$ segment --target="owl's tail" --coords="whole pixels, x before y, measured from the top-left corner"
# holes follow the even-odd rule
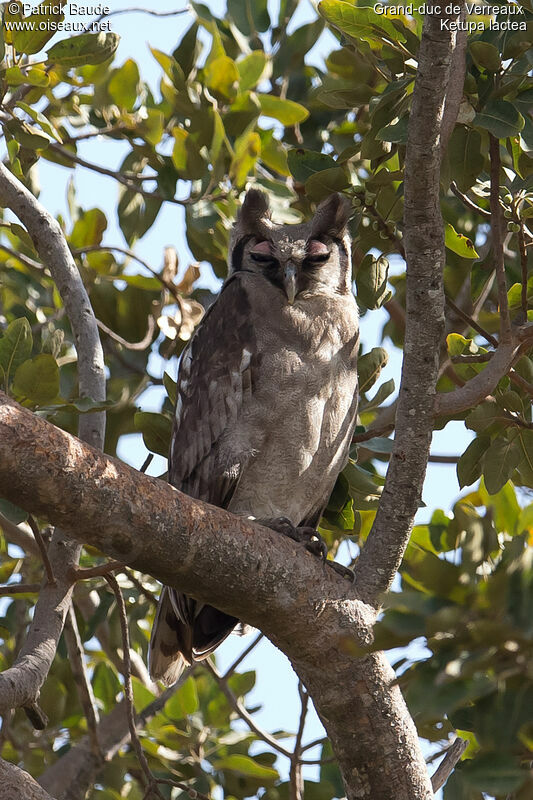
[[[152,630],[149,651],[149,669],[152,680],[160,680],[169,687],[178,679],[186,665],[204,659],[214,651],[239,623],[237,619],[210,606],[201,604],[169,587],[164,586],[161,593]]]

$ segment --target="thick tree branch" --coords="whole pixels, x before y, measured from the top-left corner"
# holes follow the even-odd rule
[[[404,704],[392,670],[382,654],[365,655],[376,611],[359,600],[354,587],[292,541],[221,510],[193,500],[161,481],[138,472],[88,446],[0,395],[0,493],[66,529],[78,541],[85,541],[137,569],[261,628],[288,656],[311,695],[330,738],[344,777],[349,800],[390,800],[389,788],[394,785],[396,800],[428,800],[432,796],[429,780],[418,746],[416,731]],[[5,686],[0,675],[0,714],[4,708]],[[34,459],[36,441],[42,457]],[[328,664],[328,680],[324,682],[324,664]]]
[[[401,562],[419,503],[426,470],[433,428],[434,404],[439,365],[438,360],[444,328],[444,303],[443,270],[445,262],[444,233],[440,205],[439,188],[444,107],[449,86],[457,35],[441,27],[445,13],[426,15],[418,59],[419,63],[409,124],[405,168],[405,228],[404,237],[407,260],[405,348],[398,405],[395,441],[384,489],[373,528],[355,566],[357,589],[367,602],[378,604],[380,595],[388,589]],[[448,18],[458,21],[459,15]]]
[[[19,768],[15,765],[0,759],[0,787],[1,797],[7,800],[15,800],[15,798],[24,798],[24,800],[54,800],[54,798],[49,794],[26,772]]]

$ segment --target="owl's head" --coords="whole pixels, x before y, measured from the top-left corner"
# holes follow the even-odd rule
[[[279,225],[272,221],[267,198],[263,192],[251,188],[246,195],[231,237],[229,252],[229,275],[243,271],[260,275],[284,292],[290,305],[302,292],[313,293],[348,294],[351,290],[352,273],[351,260],[351,242],[347,228],[350,211],[349,200],[338,194],[333,194],[321,203],[311,221],[303,224]]]

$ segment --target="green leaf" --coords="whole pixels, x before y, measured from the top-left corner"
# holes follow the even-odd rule
[[[188,715],[195,713],[199,707],[199,702],[196,683],[193,677],[189,677],[185,682],[166,703],[164,708],[164,712],[169,718],[177,720],[183,719]]]
[[[129,247],[147,232],[154,222],[158,214],[162,204],[162,200],[157,197],[146,197],[139,193],[126,188],[122,186],[119,190],[120,196],[120,200],[118,206],[118,215],[120,227]]]
[[[152,702],[157,696],[149,690],[137,677],[133,676],[131,677],[134,700],[135,711],[138,713]]]
[[[377,408],[395,391],[395,383],[393,377],[380,386],[373,398],[366,403],[362,405],[361,411],[369,411]],[[369,446],[369,442],[387,442],[392,443],[389,439],[376,439],[376,438],[363,443],[364,449],[373,449]],[[390,450],[383,450],[381,451],[373,451],[376,452],[390,452]]]
[[[56,32],[49,23],[54,22],[56,23],[64,19],[64,14],[59,9],[60,3],[48,4],[42,3],[40,9],[45,12],[33,13],[29,16],[24,18],[26,23],[23,30],[15,30],[12,35],[14,48],[20,53],[31,55],[40,52]],[[66,5],[63,1],[60,5]]]
[[[228,680],[228,685],[236,697],[243,697],[252,690],[255,685],[256,679],[256,672],[252,670],[244,673],[234,673]]]
[[[5,499],[0,498],[0,514],[13,523],[18,524],[25,521],[29,513]]]
[[[176,396],[177,382],[165,371],[163,378],[163,383],[172,406],[174,406],[176,402]]]
[[[204,79],[207,86],[211,90],[220,94],[229,99],[233,98],[237,94],[240,74],[236,64],[232,59],[227,56],[221,56],[208,63],[204,69]]]
[[[524,118],[513,104],[504,100],[491,100],[484,108],[481,112],[477,114],[472,123],[474,126],[483,128],[487,130],[497,138],[502,139],[512,136],[518,135],[525,125]]]
[[[254,88],[262,80],[268,77],[271,70],[270,62],[264,52],[259,50],[255,50],[236,63],[240,78],[239,82],[240,86],[240,91],[244,92]]]
[[[274,118],[286,126],[292,126],[307,119],[309,115],[309,111],[305,107],[298,103],[291,100],[284,99],[268,94],[259,94],[258,97],[261,108],[261,113],[265,116]]]
[[[387,32],[389,40],[404,42],[406,38],[399,29],[395,27],[390,19],[383,15],[379,15],[369,6],[360,6],[341,0],[322,0],[318,7],[319,12],[333,25],[341,31],[356,40],[360,38],[366,41],[375,42],[383,46],[382,35]]]
[[[132,59],[127,59],[121,68],[114,71],[108,85],[108,91],[112,99],[118,106],[127,110],[132,110],[135,104],[138,95],[140,78],[139,69],[136,62]]]
[[[227,10],[242,34],[247,37],[256,36],[258,32],[263,32],[267,31],[270,25],[270,18],[267,6],[267,0],[227,0]]]
[[[487,436],[479,436],[472,441],[459,459],[457,466],[457,475],[460,488],[470,485],[480,478],[482,471],[482,463],[483,457],[490,445],[490,438]]]
[[[165,415],[152,412],[136,412],[134,416],[134,422],[136,430],[142,433],[144,442],[147,449],[162,456],[167,457],[169,450],[172,426],[172,421]]]
[[[356,277],[357,293],[357,298],[369,309],[374,309],[378,308],[385,302],[388,295],[387,285],[389,264],[387,259],[383,256],[377,258],[371,254],[367,254],[363,259],[358,269]]]
[[[18,101],[17,106],[26,112],[42,129],[46,133],[52,138],[61,143],[63,141],[61,136],[57,130],[47,118],[46,116],[32,107],[22,101]]]
[[[465,338],[463,335],[456,333],[450,333],[446,339],[448,352],[450,356],[455,356],[465,354],[477,354],[480,350],[473,340]]]
[[[94,692],[96,698],[101,701],[106,712],[111,711],[116,705],[116,699],[121,690],[121,685],[114,668],[107,663],[100,662],[95,667],[92,679],[92,684]]]
[[[288,165],[291,173],[295,180],[300,183],[304,183],[315,173],[337,167],[337,163],[332,156],[325,154],[300,148],[295,148],[288,151]]]
[[[466,418],[465,423],[467,428],[471,429],[477,432],[488,432],[492,427],[502,416],[502,412],[496,403],[488,401],[484,401],[471,411]]]
[[[522,453],[519,442],[515,435],[513,439],[502,437],[496,438],[485,454],[483,462],[483,473],[487,491],[492,495],[497,493],[505,485],[512,475],[522,458]]]
[[[467,237],[457,232],[451,224],[447,224],[445,228],[445,246],[460,256],[469,259],[479,258],[479,256],[472,241]]]
[[[48,63],[61,65],[67,68],[99,64],[111,58],[114,54],[120,41],[120,36],[112,32],[83,34],[59,41],[48,52]]]
[[[453,132],[449,142],[448,151],[451,175],[461,191],[465,192],[473,185],[484,166],[484,157],[481,151],[481,134],[476,130],[459,124]]]
[[[339,192],[348,187],[350,180],[349,173],[347,169],[343,167],[334,167],[334,168],[322,171],[314,174],[305,182],[305,189],[310,199],[318,202],[335,192]]]
[[[260,154],[261,146],[261,142],[259,134],[254,131],[247,131],[236,140],[234,156],[231,163],[229,172],[230,177],[239,188],[244,185],[248,177],[252,172]]]
[[[470,43],[469,50],[477,67],[483,68],[490,72],[498,72],[501,67],[501,61],[498,48],[494,45],[487,42],[478,40]]]
[[[70,245],[74,248],[83,248],[87,246],[97,245],[101,244],[104,232],[107,228],[107,216],[98,208],[94,208],[86,211],[81,211],[78,218],[75,223],[71,234],[69,238]]]
[[[17,369],[14,376],[13,387],[14,394],[22,400],[30,400],[33,404],[42,405],[48,403],[55,399],[59,393],[59,368],[52,354],[43,353],[30,360],[24,361]]]
[[[267,781],[271,780],[275,780],[280,776],[275,768],[262,766],[257,761],[245,755],[233,754],[217,760],[212,763],[216,770],[229,770],[237,772],[243,775],[262,779]]]
[[[376,135],[376,140],[403,144],[407,142],[407,135],[408,117],[404,116],[394,124],[387,125],[379,130]]]
[[[33,339],[29,323],[26,318],[19,318],[10,323],[4,333],[0,338],[0,365],[6,378],[6,384],[10,374],[23,362],[30,357],[33,345]]]
[[[44,69],[38,66],[22,69],[19,66],[7,67],[5,74],[6,83],[10,86],[29,85],[39,87],[45,87],[49,85],[50,80],[48,75]]]
[[[359,386],[360,394],[369,390],[377,380],[382,370],[388,362],[388,355],[385,349],[377,347],[360,357],[358,363]]]
[[[466,761],[463,765],[462,775],[467,783],[473,788],[491,795],[504,796],[519,788],[525,781],[527,777],[527,771],[521,768],[517,759],[505,753],[499,752],[488,752],[477,755],[474,759]]]

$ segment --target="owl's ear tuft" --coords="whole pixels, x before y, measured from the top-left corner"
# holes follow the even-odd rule
[[[338,193],[331,195],[321,203],[318,207],[312,222],[312,236],[319,237],[323,235],[329,235],[335,237],[342,237],[346,230],[351,211],[351,205],[347,198]]]
[[[270,221],[270,212],[268,199],[265,193],[257,189],[251,189],[247,190],[238,218],[238,223],[244,231],[251,233],[259,233],[264,230],[265,224],[268,226]]]

